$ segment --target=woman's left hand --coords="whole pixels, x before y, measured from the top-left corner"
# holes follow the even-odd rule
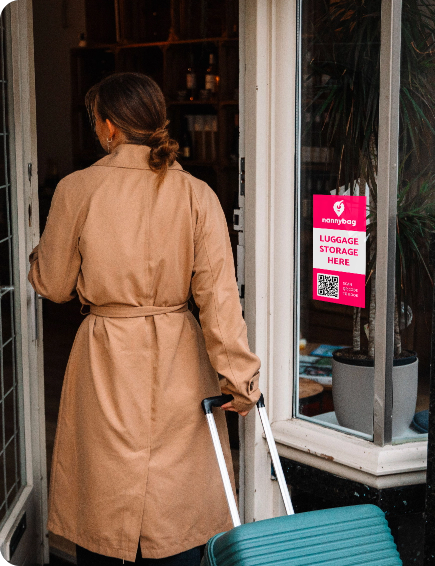
[[[250,412],[248,411],[237,411],[233,406],[231,401],[221,406],[221,409],[224,410],[237,413],[241,416],[244,417]]]

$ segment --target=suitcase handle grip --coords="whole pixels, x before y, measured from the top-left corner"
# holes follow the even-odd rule
[[[205,414],[211,414],[214,407],[220,407],[225,404],[233,400],[234,399],[232,395],[221,395],[207,398],[202,401],[202,407]]]
[[[234,399],[233,395],[220,395],[218,396],[210,397],[203,400],[201,404],[205,414],[211,414],[214,407],[220,407]],[[263,394],[262,393],[256,405],[258,409],[265,408],[265,406]]]

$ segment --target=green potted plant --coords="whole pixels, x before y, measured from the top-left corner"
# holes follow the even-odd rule
[[[325,117],[322,126],[328,145],[333,151],[333,170],[337,172],[337,195],[340,190],[352,195],[362,188],[368,187],[367,285],[369,301],[366,329],[367,338],[362,330],[361,309],[355,307],[353,318],[353,347],[333,353],[333,388],[334,406],[339,423],[343,426],[369,434],[373,433],[374,341],[376,302],[375,290],[377,230],[376,218],[378,157],[377,152],[378,138],[381,0],[333,0],[324,2],[324,13],[313,25],[313,36],[320,47],[310,66],[311,75],[322,77],[317,93],[312,102],[314,118]],[[396,299],[393,383],[393,436],[399,436],[405,432],[413,417],[417,393],[418,363],[416,354],[402,349],[401,331],[405,327],[412,300],[412,281],[424,274],[431,277],[426,260],[430,234],[435,231],[435,208],[432,201],[435,185],[435,179],[425,162],[428,147],[434,142],[435,105],[432,84],[435,73],[434,47],[435,9],[427,0],[415,3],[411,0],[403,1],[400,105],[400,167],[397,208]]]

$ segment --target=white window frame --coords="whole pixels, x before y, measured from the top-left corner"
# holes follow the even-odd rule
[[[378,488],[425,483],[427,462],[427,440],[391,446],[391,433],[385,425],[375,430],[375,443],[301,419],[293,417],[294,329],[294,275],[293,252],[294,248],[296,115],[297,0],[245,0],[245,35],[244,44],[246,63],[243,77],[245,123],[244,127],[245,175],[245,317],[248,327],[249,343],[262,361],[260,387],[264,393],[273,431],[281,456]],[[245,422],[245,520],[253,520],[280,513],[276,489],[270,479],[270,465],[258,418],[250,414]],[[377,392],[387,398],[392,368],[388,368],[386,351],[391,347],[385,326],[377,335],[378,352],[384,350],[383,363],[377,362],[376,370]],[[388,420],[388,404],[382,403],[375,418]],[[390,65],[394,53],[385,48],[382,56],[385,65]],[[391,323],[391,297],[387,297],[388,313],[387,324]],[[399,9],[400,0],[392,0],[384,4]],[[390,169],[384,183],[391,188],[393,183]],[[385,26],[383,32],[391,37],[394,29]],[[390,204],[395,201],[390,190],[386,198]],[[394,209],[389,206],[386,213],[395,217]],[[376,292],[387,294],[388,284]],[[385,276],[386,283],[391,278],[391,273]],[[390,115],[388,129],[392,128]]]

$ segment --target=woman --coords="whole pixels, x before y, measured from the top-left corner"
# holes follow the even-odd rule
[[[175,161],[178,145],[168,137],[165,102],[158,85],[142,74],[124,73],[110,76],[89,91],[86,100],[98,138],[109,154],[89,168],[69,175],[56,188],[45,229],[38,246],[31,252],[30,282],[39,294],[61,304],[77,296],[90,310],[77,332],[65,374],[52,466],[48,529],[78,544],[78,564],[108,564],[145,559],[161,559],[162,565],[199,564],[199,548],[213,535],[232,526],[212,444],[200,403],[203,398],[225,392],[235,397],[224,409],[246,415],[259,398],[258,380],[259,360],[249,349],[238,294],[232,254],[225,218],[216,195],[206,184],[190,175]],[[229,466],[231,461],[224,411],[216,416]],[[201,329],[186,305],[191,293],[200,309]]]

